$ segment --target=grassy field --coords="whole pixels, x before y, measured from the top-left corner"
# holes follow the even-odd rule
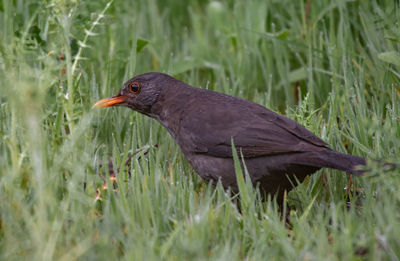
[[[137,74],[152,71],[166,72],[194,86],[211,89],[251,100],[297,120],[327,142],[336,150],[375,159],[400,163],[400,3],[396,0],[320,0],[316,1],[268,0],[214,2],[197,0],[74,1],[58,0],[1,0],[0,5],[0,260],[206,260],[400,260],[400,170],[387,171],[371,161],[368,166],[370,170],[368,177],[356,178],[353,186],[348,189],[348,176],[342,172],[323,169],[287,195],[290,222],[286,222],[274,202],[260,202],[255,191],[247,184],[242,184],[242,213],[238,212],[230,197],[220,186],[215,189],[203,182],[186,161],[173,140],[157,122],[124,108],[90,110],[93,103],[116,92],[124,81]],[[109,178],[108,160],[121,169],[114,184]],[[125,164],[129,156],[138,150],[136,154]]]

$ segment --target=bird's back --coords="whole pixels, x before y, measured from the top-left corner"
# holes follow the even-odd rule
[[[169,108],[168,116],[163,118],[164,126],[172,125],[167,121],[173,121],[174,130],[170,130],[184,151],[196,153],[204,153],[218,157],[232,157],[231,144],[232,139],[237,147],[242,150],[244,157],[254,157],[303,151],[317,148],[325,148],[327,144],[296,122],[286,117],[273,112],[262,106],[253,102],[221,93],[187,86],[177,90],[172,98],[176,101],[170,101],[169,104],[177,104],[176,110]]]

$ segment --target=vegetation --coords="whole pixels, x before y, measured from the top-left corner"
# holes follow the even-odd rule
[[[186,161],[170,136],[156,121],[124,108],[91,110],[91,105],[99,99],[114,94],[129,77],[145,72],[158,71],[168,73],[194,86],[211,89],[252,100],[299,121],[339,151],[392,162],[400,162],[400,27],[399,2],[391,0],[342,0],[296,1],[288,0],[220,1],[137,0],[133,1],[1,0],[0,8],[0,260],[93,260],[97,259],[176,260],[207,259],[236,260],[400,260],[400,170],[385,171],[383,166],[372,161],[368,164],[369,176],[355,179],[350,188],[348,175],[338,171],[321,170],[287,195],[289,205],[287,222],[273,201],[261,203],[255,191],[240,176],[242,195],[242,214],[237,209],[233,199],[219,186],[215,189],[203,182]],[[109,179],[109,158],[117,175],[116,183]]]

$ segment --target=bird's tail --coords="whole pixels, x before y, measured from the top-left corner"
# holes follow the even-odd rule
[[[325,155],[321,155],[321,165],[324,165],[324,167],[341,170],[347,172],[347,173],[359,176],[364,174],[364,171],[357,168],[360,166],[365,166],[366,164],[366,159],[361,157],[348,154],[346,154],[331,150],[328,149],[326,154]]]
[[[300,157],[296,157],[295,161],[297,164],[306,165],[313,167],[322,168],[328,168],[340,170],[357,176],[361,176],[370,171],[370,170],[361,167],[366,165],[366,159],[361,157],[348,154],[341,153],[330,149],[324,149],[326,150],[308,152],[304,154]],[[371,160],[375,162],[380,166],[383,167],[384,172],[399,168],[400,168],[400,164],[391,163],[380,160]]]
[[[307,152],[301,157],[297,157],[296,161],[299,164],[311,166],[321,168],[327,168],[336,169],[347,172],[347,173],[352,174],[359,176],[364,174],[364,170],[359,170],[358,166],[366,166],[366,161],[364,158],[348,154],[341,153],[330,149],[325,149],[318,151]]]

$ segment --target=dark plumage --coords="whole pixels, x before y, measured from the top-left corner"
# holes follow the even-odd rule
[[[324,167],[336,169],[355,174],[362,174],[354,168],[367,162],[363,158],[337,152],[330,149],[326,143],[295,121],[271,111],[260,105],[243,99],[212,91],[193,87],[162,73],[146,73],[135,77],[126,82],[117,95],[102,100],[95,104],[96,107],[125,106],[158,120],[168,131],[178,144],[186,158],[201,177],[208,182],[221,180],[222,185],[226,188],[231,188],[234,192],[238,192],[232,154],[231,143],[232,138],[237,149],[243,156],[251,179],[254,185],[258,183],[262,192],[273,194],[277,193],[280,200],[284,190],[292,190],[292,185],[287,177],[296,177],[300,182],[308,175]]]

